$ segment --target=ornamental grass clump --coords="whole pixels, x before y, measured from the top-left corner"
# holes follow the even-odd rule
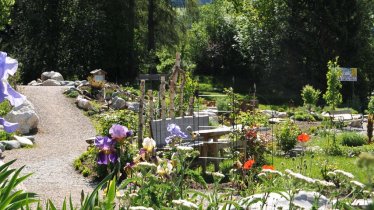
[[[354,132],[345,132],[338,135],[338,141],[340,141],[343,146],[355,147],[360,146],[367,144],[367,137],[364,135]]]

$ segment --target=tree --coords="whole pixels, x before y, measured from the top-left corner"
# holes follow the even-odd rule
[[[9,16],[10,16],[12,6],[14,5],[15,1],[16,0],[0,0],[0,30],[3,30],[6,25],[10,24],[11,20]]]
[[[315,106],[319,98],[319,96],[321,93],[321,91],[317,89],[314,89],[313,86],[307,85],[302,89],[302,91],[301,96],[304,102],[304,106],[307,106],[309,111],[310,111],[312,106]]]
[[[330,106],[331,110],[335,110],[335,109],[342,101],[342,96],[340,92],[342,85],[340,81],[340,77],[342,73],[340,68],[338,64],[338,58],[336,58],[335,61],[329,61],[328,64],[328,71],[326,75],[327,81],[327,89],[323,97],[328,105]]]

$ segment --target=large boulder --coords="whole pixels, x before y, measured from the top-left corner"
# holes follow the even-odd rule
[[[298,207],[300,207],[296,209],[312,209],[315,205],[319,209],[331,209],[331,204],[327,198],[317,192],[299,191],[295,196],[294,194],[294,199],[293,204]],[[266,196],[268,196],[265,204],[264,205],[264,209],[289,209],[289,196],[284,192],[285,197],[284,197],[277,193],[272,192]],[[242,199],[238,202],[243,208],[248,209],[258,210],[262,209],[261,206],[261,199],[264,198],[264,194],[255,194],[253,195]],[[234,207],[230,209],[235,209]],[[249,206],[246,204],[250,204]],[[315,199],[318,198],[318,200]]]
[[[112,108],[117,110],[122,109],[126,107],[126,101],[123,99],[117,96],[115,96],[112,100],[111,108],[112,106]]]
[[[27,100],[25,100],[23,104],[17,107],[13,107],[12,111],[11,111],[6,115],[5,119],[6,119],[10,122],[16,123],[20,124],[17,130],[22,134],[27,134],[31,132],[33,130],[37,128],[39,122],[39,118],[35,111],[35,109],[31,102]]]
[[[34,80],[29,83],[27,84],[30,86],[38,86],[42,84]]]
[[[41,75],[41,80],[44,81],[49,79],[53,79],[59,81],[63,81],[64,79],[62,75],[58,72],[51,71],[49,72],[43,72]]]
[[[44,81],[43,81],[42,85],[45,86],[61,86],[61,85],[60,81],[58,81],[54,79],[48,79]]]
[[[139,102],[126,102],[126,106],[128,110],[131,110],[135,112],[139,112],[139,106],[140,106]]]
[[[82,97],[83,96],[78,96],[76,99],[76,103],[78,107],[83,109],[87,111],[89,110],[93,110],[93,106],[90,101]]]

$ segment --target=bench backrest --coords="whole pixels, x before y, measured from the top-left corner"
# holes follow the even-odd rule
[[[331,115],[346,114],[352,114],[352,111],[348,109],[346,110],[337,110],[329,112],[331,113]]]
[[[189,116],[182,117],[178,117],[174,119],[168,118],[163,121],[164,120],[153,120],[151,123],[151,132],[152,138],[156,141],[157,147],[161,147],[166,145],[165,138],[170,135],[167,129],[168,124],[174,123],[178,125],[181,129],[184,132],[188,135],[188,139],[192,139],[191,138],[190,134],[186,131],[187,126],[191,126],[194,131],[198,130],[207,129],[206,126],[209,126],[209,117],[207,116],[202,116],[196,117],[190,116]]]

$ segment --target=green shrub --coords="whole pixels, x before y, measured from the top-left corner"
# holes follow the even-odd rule
[[[0,103],[0,116],[4,116],[9,112],[10,112],[12,108],[7,100],[6,100]]]
[[[352,147],[361,146],[367,143],[367,137],[361,134],[360,134],[353,132],[344,132],[338,136],[338,140],[340,141],[343,146],[348,146]]]
[[[284,123],[281,126],[276,132],[276,136],[279,143],[279,145],[282,150],[283,151],[287,153],[288,152],[294,148],[297,142],[297,136],[299,135],[300,131],[300,130],[297,125],[289,120]]]
[[[314,116],[308,113],[300,112],[296,112],[294,115],[294,119],[298,121],[315,121],[315,120]]]
[[[317,89],[315,89],[311,86],[309,85],[307,85],[303,87],[301,94],[302,98],[304,102],[304,106],[307,106],[309,111],[310,109],[311,111],[312,106],[314,106],[316,105],[319,98],[319,96],[321,93],[321,91]]]
[[[74,90],[70,92],[66,95],[71,98],[76,98],[79,94],[79,92]]]
[[[371,96],[368,106],[368,114],[374,114],[374,96]]]
[[[138,118],[138,114],[132,111],[128,110],[119,110],[115,111],[109,112],[103,114],[97,115],[94,116],[96,129],[99,134],[105,136],[109,136],[109,131],[110,127],[114,124],[119,124],[124,125],[130,129],[131,130],[136,130],[137,128]]]
[[[12,139],[13,135],[13,133],[8,133],[3,130],[0,130],[0,141],[3,140],[7,140]]]

